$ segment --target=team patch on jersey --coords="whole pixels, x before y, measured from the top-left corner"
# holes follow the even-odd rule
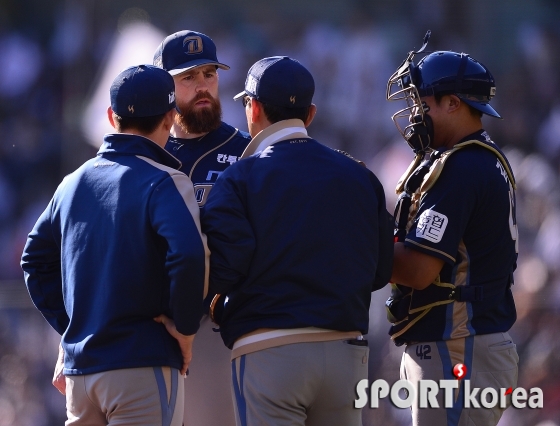
[[[437,212],[430,209],[424,211],[419,218],[416,230],[416,237],[423,238],[435,243],[440,242],[442,238],[449,220],[446,215]]]

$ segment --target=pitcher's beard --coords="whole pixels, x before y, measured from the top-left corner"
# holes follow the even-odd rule
[[[181,113],[176,113],[175,121],[181,128],[184,132],[194,134],[207,133],[218,128],[221,123],[222,114],[221,105],[219,99],[212,97],[208,92],[201,92],[192,100],[187,104],[177,103]],[[210,102],[210,107],[195,108],[195,103],[202,99],[208,99]]]

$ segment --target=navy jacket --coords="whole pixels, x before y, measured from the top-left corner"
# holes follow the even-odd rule
[[[178,170],[180,162],[153,142],[143,137],[127,134],[108,134],[96,157],[90,160],[64,179],[28,237],[22,257],[22,264],[28,289],[34,303],[54,329],[61,334],[65,358],[64,375],[88,374],[115,369],[154,366],[182,367],[182,358],[178,344],[162,325],[152,319],[161,313],[174,318],[178,331],[184,334],[192,334],[197,331],[202,313],[202,302],[205,282],[207,249],[199,225],[199,210],[194,199],[192,182]]]
[[[392,264],[392,224],[387,213],[383,188],[373,173],[355,161],[311,139],[302,138],[279,141],[260,152],[229,167],[218,179],[203,210],[202,222],[212,255],[211,264],[210,291],[228,294],[221,327],[222,339],[230,349],[237,338],[259,328],[283,329],[313,327],[342,331],[358,330],[365,334],[368,330],[368,312],[372,291],[382,287],[389,281]]]

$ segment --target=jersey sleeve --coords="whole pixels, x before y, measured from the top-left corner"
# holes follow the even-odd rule
[[[214,293],[223,294],[228,292],[241,282],[247,275],[256,246],[256,240],[244,206],[245,192],[239,178],[241,162],[231,166],[218,178],[202,211],[202,220],[203,230],[207,234],[209,246],[211,252],[210,271],[210,291]],[[246,167],[248,159],[242,162]]]
[[[53,223],[53,199],[41,215],[29,235],[23,251],[21,262],[27,289],[34,304],[53,328],[62,335],[68,326],[69,320],[64,304],[62,280],[61,266],[60,241],[55,238],[56,227]]]
[[[405,240],[406,246],[443,260],[451,265],[455,263],[459,245],[469,221],[476,202],[477,187],[481,178],[476,168],[462,161],[461,151],[448,159],[439,177],[432,187],[422,196],[416,216]]]
[[[150,216],[153,228],[167,243],[167,250],[165,263],[170,285],[170,308],[178,331],[183,334],[188,335],[194,334],[198,329],[203,307],[202,303],[207,287],[209,252],[206,243],[206,238],[201,231],[198,205],[195,199],[192,183],[188,177],[182,173],[178,172],[171,175],[155,187],[150,202]]]
[[[376,177],[371,172],[371,178],[376,189],[378,204],[378,261],[375,278],[372,289],[372,291],[378,290],[384,287],[390,281],[392,270],[394,251],[393,233],[394,221],[393,216],[386,210],[386,204],[385,193],[383,187]]]

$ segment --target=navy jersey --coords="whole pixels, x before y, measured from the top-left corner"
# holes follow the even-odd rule
[[[506,170],[510,167],[500,161],[499,156],[506,158],[487,136],[486,132],[479,132],[464,139],[461,143],[472,140],[476,141],[459,149],[448,157],[437,181],[422,195],[416,217],[406,237],[404,245],[446,261],[439,275],[439,282],[468,287],[476,286],[481,289],[481,300],[464,301],[434,306],[408,328],[402,324],[393,326],[391,332],[397,343],[402,342],[445,340],[473,335],[504,332],[510,329],[516,319],[515,305],[510,287],[517,257],[514,185]],[[431,286],[421,291],[414,290],[412,298],[421,297],[422,292],[428,291]]]
[[[219,175],[230,165],[237,161],[250,141],[250,135],[222,122],[218,128],[199,138],[189,139],[170,137],[165,148],[182,162],[180,170],[190,178],[194,186],[196,198],[199,206],[203,206],[214,183]]]

